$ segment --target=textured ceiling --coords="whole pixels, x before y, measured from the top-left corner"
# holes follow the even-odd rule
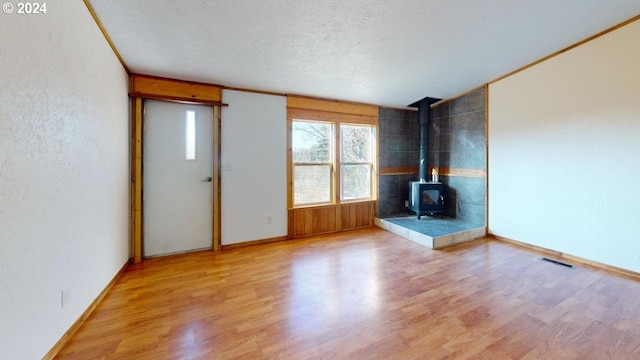
[[[354,101],[389,106],[403,107],[424,97],[448,98],[485,83],[640,14],[640,0],[324,0],[89,0],[92,6],[131,72],[259,90]]]

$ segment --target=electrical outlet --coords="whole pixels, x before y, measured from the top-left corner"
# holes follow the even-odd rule
[[[409,207],[409,201],[407,200],[405,200],[404,205],[405,207]]]
[[[267,218],[267,224],[272,224],[272,218],[273,217],[269,216]]]
[[[222,166],[222,170],[225,171],[231,171],[231,162],[229,161],[224,161]]]

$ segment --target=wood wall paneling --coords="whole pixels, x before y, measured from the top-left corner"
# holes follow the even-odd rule
[[[290,223],[293,224],[291,232],[294,238],[338,231],[336,224],[336,206],[332,205],[327,206],[290,209]]]
[[[375,212],[376,201],[365,201],[367,202],[350,203],[337,205],[331,205],[316,207],[298,208],[290,210],[291,237],[295,238],[320,234],[372,226]]]
[[[373,220],[375,209],[375,202],[370,202],[343,204],[341,205],[342,219],[342,230],[354,229],[373,225]]]
[[[203,104],[221,104],[222,90],[220,86],[208,84],[170,79],[134,74],[131,77],[131,96],[160,100],[171,100],[191,102]]]
[[[378,118],[379,107],[374,105],[355,103],[340,101],[294,96],[287,96],[287,107],[292,108],[329,112],[375,117]]]
[[[378,116],[347,114],[335,113],[311,110],[292,108],[288,108],[288,118],[293,119],[300,119],[322,121],[341,123],[341,122],[355,124],[361,124],[378,125]]]

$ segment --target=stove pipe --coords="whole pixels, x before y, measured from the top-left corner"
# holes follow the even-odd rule
[[[428,172],[429,164],[429,136],[430,114],[430,105],[440,100],[435,98],[426,97],[410,106],[418,107],[419,123],[420,128],[419,133],[419,181],[424,182],[429,181],[429,176]]]

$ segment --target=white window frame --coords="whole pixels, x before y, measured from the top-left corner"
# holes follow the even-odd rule
[[[292,155],[292,164],[293,174],[295,174],[296,167],[321,166],[329,167],[330,176],[329,189],[329,200],[327,201],[302,203],[296,203],[295,198],[295,191],[296,187],[295,180],[295,175],[292,180],[292,190],[294,193],[292,201],[294,207],[302,207],[324,205],[335,204],[335,176],[336,132],[336,124],[332,122],[313,120],[294,118],[296,119],[292,119],[292,127],[298,122],[326,124],[331,126],[331,140],[330,147],[331,149],[329,157],[330,161],[326,162],[298,162],[294,160]]]
[[[351,203],[376,200],[375,187],[377,183],[376,177],[377,141],[377,126],[373,124],[349,122],[316,120],[295,117],[291,119],[292,132],[296,122],[303,122],[327,124],[332,125],[331,152],[330,157],[331,161],[325,162],[305,162],[295,161],[292,153],[291,157],[292,177],[292,208],[300,208],[314,206],[331,205],[343,203]],[[295,168],[304,166],[324,166],[329,167],[330,175],[330,200],[325,202],[301,203],[296,203],[295,196]],[[343,146],[341,136],[341,126],[359,126],[371,128],[371,136],[370,143],[371,149],[370,160],[365,162],[342,162],[342,156]],[[368,196],[359,198],[345,199],[343,191],[344,188],[342,175],[343,167],[351,165],[368,165],[370,185],[369,187]]]
[[[338,123],[339,140],[340,142],[338,146],[339,156],[340,182],[339,186],[340,190],[340,202],[342,203],[363,201],[374,200],[374,185],[376,150],[376,125],[348,123]],[[370,141],[370,160],[365,162],[343,162],[342,159],[343,148],[342,137],[342,126],[355,126],[366,127],[370,129],[371,138]],[[369,171],[369,187],[368,196],[359,198],[344,199],[344,187],[343,167],[350,165],[368,165]]]

